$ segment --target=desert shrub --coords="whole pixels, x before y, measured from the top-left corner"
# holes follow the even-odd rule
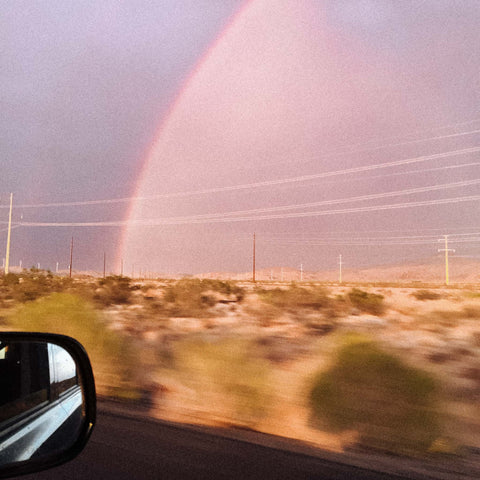
[[[412,294],[416,299],[421,301],[432,300],[436,300],[441,298],[441,295],[435,292],[428,290],[418,290]]]
[[[123,276],[109,276],[98,281],[98,286],[93,296],[93,300],[98,304],[102,306],[107,306],[117,304],[126,304],[130,303],[131,295],[133,288],[131,285],[131,279]]]
[[[268,362],[255,354],[255,346],[250,342],[234,339],[226,339],[221,341],[210,342],[202,340],[177,342],[174,348],[174,368],[184,376],[187,383],[196,390],[200,396],[213,392],[220,393],[226,400],[222,405],[228,404],[232,420],[237,423],[245,425],[253,425],[266,415],[268,409],[270,390],[268,383],[269,371]]]
[[[240,301],[243,297],[243,289],[239,287],[231,282],[224,282],[216,280],[204,279],[183,279],[166,286],[163,299],[165,303],[165,308],[169,315],[176,317],[204,317],[210,314],[208,310],[220,301],[222,296],[233,297],[233,301]]]
[[[94,372],[97,386],[97,392],[105,394],[126,394],[130,395],[136,390],[133,384],[135,364],[133,354],[127,342],[115,332],[107,329],[92,306],[80,298],[70,294],[59,293],[54,294],[20,306],[7,318],[8,326],[16,330],[45,332],[62,334],[71,336],[79,341],[85,348],[90,358]]]
[[[277,288],[273,289],[258,289],[257,293],[263,302],[270,304],[280,309],[290,311],[295,311],[301,308],[305,308],[318,310],[329,307],[332,303],[326,291],[320,287],[305,288],[293,285],[286,289]]]
[[[463,318],[464,316],[462,311],[454,310],[433,310],[429,315],[429,321],[434,323],[439,326],[448,327],[452,328],[458,325],[459,319]]]
[[[275,324],[282,315],[282,311],[278,308],[272,305],[258,302],[258,304],[250,303],[244,307],[243,312],[249,316],[254,318],[262,327],[270,327]]]
[[[348,293],[348,297],[353,306],[357,308],[361,311],[375,315],[381,315],[385,310],[384,298],[382,295],[371,293],[366,292],[356,288],[354,288]]]
[[[318,372],[313,379],[309,394],[309,401],[313,419],[317,424],[334,431],[355,430],[359,433],[359,445],[400,453],[425,452],[439,435],[439,419],[436,409],[437,387],[435,381],[427,374],[415,368],[408,366],[396,357],[381,350],[374,342],[359,336],[349,336],[340,347],[332,365],[327,370]]]
[[[463,315],[461,315],[465,318],[474,319],[480,319],[480,306],[472,305],[468,305],[470,306],[465,306],[463,309]]]
[[[13,273],[8,273],[2,277],[2,283],[4,286],[11,287],[16,285],[20,283],[20,276]]]
[[[0,278],[0,287],[2,298],[12,299],[18,302],[23,303],[37,299],[55,292],[62,292],[70,285],[71,281],[65,278],[52,275],[50,272],[46,272],[35,269],[29,271],[25,271],[21,274],[16,274],[10,273]]]

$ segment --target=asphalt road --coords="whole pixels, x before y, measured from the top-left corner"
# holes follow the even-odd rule
[[[80,479],[84,480],[103,479],[127,480],[138,479],[281,479],[342,479],[371,480],[400,479],[405,477],[390,475],[348,465],[323,458],[258,444],[242,439],[233,439],[215,433],[214,429],[191,428],[140,418],[130,417],[122,414],[99,411],[96,427],[88,444],[83,452],[71,462],[47,471],[23,477],[26,480],[41,479]]]

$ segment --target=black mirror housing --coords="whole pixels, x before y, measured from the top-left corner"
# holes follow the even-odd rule
[[[96,418],[96,398],[94,378],[88,355],[80,343],[71,337],[54,334],[15,332],[0,332],[0,479],[36,472],[62,464],[76,457],[84,448],[93,430]]]

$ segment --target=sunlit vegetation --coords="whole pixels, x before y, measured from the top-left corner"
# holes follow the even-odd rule
[[[208,402],[209,394],[219,394],[223,401],[219,406],[229,418],[237,424],[253,426],[268,413],[268,409],[270,393],[269,378],[270,368],[267,361],[261,358],[254,344],[245,340],[233,339],[225,339],[220,341],[212,342],[202,340],[178,342],[174,349],[174,370],[181,380],[193,389]]]
[[[50,295],[22,305],[15,309],[7,318],[7,324],[13,330],[55,333],[72,336],[84,346],[91,360],[97,385],[97,391],[102,394],[122,396],[135,396],[136,389],[134,372],[137,367],[135,360],[135,353],[130,342],[115,332],[108,329],[102,321],[93,306],[76,296],[64,293],[54,293]]]
[[[303,288],[294,284],[286,289],[277,288],[271,289],[257,289],[257,293],[263,302],[270,304],[280,309],[290,311],[295,311],[300,308],[318,310],[327,308],[331,306],[332,302],[326,290],[320,287]]]
[[[329,369],[319,371],[313,379],[309,399],[313,420],[323,427],[336,431],[354,430],[358,432],[358,441],[361,446],[399,453],[426,452],[440,433],[439,416],[436,410],[438,389],[434,379],[426,373],[407,365],[398,358],[382,350],[371,340],[358,336],[348,336],[341,345]]]
[[[19,302],[22,303],[34,300],[43,296],[48,295],[53,292],[62,292],[69,288],[72,284],[72,279],[56,276],[48,272],[44,272],[34,269],[21,274],[16,274],[10,273],[0,277],[0,302],[5,306],[11,303]]]
[[[243,298],[244,294],[244,290],[233,282],[227,282],[215,280],[203,279],[182,279],[165,287],[163,298],[165,313],[173,317],[203,317],[211,315],[210,309],[218,303],[232,302],[240,302]]]
[[[441,298],[442,297],[439,293],[429,290],[422,289],[424,290],[419,290],[413,293],[412,295],[418,300],[424,301],[431,300],[437,300]]]
[[[102,306],[107,306],[115,304],[126,304],[130,303],[132,291],[135,289],[131,284],[130,278],[121,276],[109,276],[105,278],[98,280],[98,286],[93,295],[94,301]]]
[[[372,293],[367,292],[356,288],[353,288],[348,294],[348,298],[354,307],[358,308],[362,312],[369,313],[375,315],[381,315],[385,312],[386,308],[383,295]]]

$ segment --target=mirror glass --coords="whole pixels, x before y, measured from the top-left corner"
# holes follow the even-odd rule
[[[0,339],[0,467],[14,463],[34,459],[38,459],[65,451],[71,447],[79,437],[85,417],[83,395],[76,364],[70,353],[60,346],[53,343],[34,341],[4,341]]]

